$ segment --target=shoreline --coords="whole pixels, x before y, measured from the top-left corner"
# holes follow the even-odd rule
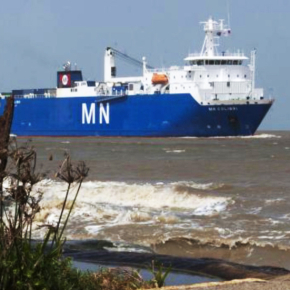
[[[290,275],[290,271],[283,268],[268,266],[256,266],[239,264],[220,259],[204,258],[197,258],[199,259],[170,256],[168,255],[160,255],[152,253],[120,252],[111,252],[105,249],[85,250],[80,251],[71,249],[66,249],[64,255],[69,256],[75,261],[107,265],[122,266],[126,266],[135,268],[146,269],[153,261],[157,261],[162,264],[164,268],[172,267],[172,272],[181,272],[194,275],[214,277],[227,281],[238,279],[244,279],[251,278],[267,280],[273,279],[287,275]]]
[[[213,290],[217,289],[222,290],[286,290],[290,290],[290,271],[286,269],[282,268],[267,266],[257,266],[245,265],[229,262],[224,260],[204,258],[200,259],[184,258],[162,255],[143,253],[121,252],[110,252],[106,250],[94,250],[96,251],[68,252],[64,256],[70,256],[75,261],[79,263],[100,264],[106,267],[112,266],[115,267],[131,267],[137,269],[146,269],[146,265],[153,260],[161,262],[165,267],[172,266],[172,273],[188,274],[188,275],[213,278],[213,281],[198,281],[193,284],[183,284],[187,281],[181,281],[184,282],[170,286],[165,286],[159,289],[168,290],[202,290],[206,289]],[[214,277],[220,279],[225,281],[214,281]]]

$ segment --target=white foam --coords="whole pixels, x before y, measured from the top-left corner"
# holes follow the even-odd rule
[[[271,134],[263,133],[259,133],[257,134],[246,136],[224,136],[210,137],[206,137],[208,139],[231,139],[246,138],[253,139],[251,138],[258,139],[275,138],[281,138],[282,136]],[[177,138],[188,139],[197,139],[204,138],[204,137],[195,137],[188,136],[184,137],[179,137]]]
[[[252,136],[244,136],[240,138],[253,138],[260,139],[275,138],[280,138],[282,137],[277,135],[271,134],[262,133],[260,134],[256,134]]]
[[[177,150],[166,150],[166,153],[183,153],[187,150],[181,150],[175,149]]]
[[[85,228],[89,233],[94,234],[95,234],[101,231],[101,229],[105,228],[104,227],[99,225],[92,225],[90,226],[86,226]]]
[[[200,184],[192,182],[178,182],[166,184],[161,183],[155,184],[130,184],[123,182],[96,182],[90,181],[83,183],[72,214],[71,219],[76,223],[80,221],[88,226],[83,227],[90,233],[97,233],[102,225],[108,227],[115,225],[134,224],[151,224],[160,223],[172,226],[176,225],[182,227],[183,223],[190,224],[186,217],[193,215],[202,215],[209,216],[225,210],[231,198],[226,197],[220,197],[207,195],[203,197],[200,193],[197,195],[178,188],[178,186],[183,186],[195,188],[202,190],[207,190],[216,186],[214,183]],[[37,218],[37,222],[46,222],[52,224],[56,223],[62,207],[62,203],[65,197],[67,186],[65,183],[48,180],[44,180],[34,187],[34,192],[40,190],[44,192],[41,204],[42,210]],[[64,216],[66,216],[76,191],[77,185],[73,185],[72,192],[68,197],[68,204],[65,209]],[[179,216],[187,216],[181,220]]]

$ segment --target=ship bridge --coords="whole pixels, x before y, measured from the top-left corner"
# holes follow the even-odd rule
[[[189,65],[242,65],[243,61],[249,59],[242,52],[232,53],[225,52],[221,53],[217,53],[214,55],[209,56],[201,54],[196,53],[190,54],[184,59]]]

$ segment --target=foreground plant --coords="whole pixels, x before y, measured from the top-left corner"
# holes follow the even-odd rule
[[[42,195],[40,192],[35,196],[30,195],[34,185],[43,179],[43,175],[35,172],[37,155],[33,147],[26,144],[20,148],[14,142],[6,153],[9,159],[9,173],[2,171],[0,174],[11,181],[11,186],[7,190],[5,198],[10,201],[10,207],[4,204],[4,194],[1,189],[0,194],[0,278],[0,289],[72,289],[73,284],[69,280],[67,276],[73,274],[73,270],[69,259],[63,259],[62,254],[65,240],[63,234],[76,199],[79,193],[81,185],[89,170],[83,162],[73,165],[68,155],[59,170],[57,176],[68,183],[68,187],[61,214],[56,226],[50,225],[42,225],[48,229],[42,242],[33,242],[32,237],[33,222],[37,213],[41,210],[39,205]],[[78,187],[69,210],[67,217],[63,220],[63,213],[72,183],[78,183]]]
[[[170,267],[166,267],[161,263],[159,261],[155,261],[153,260],[150,266],[150,267],[147,268],[149,272],[153,275],[153,281],[157,287],[161,288],[161,287],[165,286],[165,281],[167,277],[171,270],[171,265]]]
[[[99,289],[106,290],[125,290],[146,289],[155,287],[156,283],[162,285],[157,281],[165,280],[165,276],[155,274],[155,280],[146,282],[142,278],[137,271],[130,271],[122,269],[104,269],[96,273],[82,272],[73,267],[71,259],[62,256],[65,239],[63,235],[83,181],[87,176],[89,171],[84,162],[80,162],[76,165],[72,163],[70,157],[66,156],[57,173],[56,177],[67,183],[67,189],[60,214],[56,225],[44,224],[39,227],[46,228],[46,233],[42,241],[33,241],[32,234],[35,217],[41,211],[40,203],[42,196],[42,192],[32,193],[34,185],[43,179],[45,175],[36,172],[37,153],[28,143],[20,147],[14,142],[10,144],[9,150],[1,151],[1,156],[9,159],[8,169],[3,167],[0,171],[0,176],[11,185],[5,191],[0,188],[0,290],[21,290],[56,289],[87,290]],[[64,214],[73,184],[78,184],[66,217]]]

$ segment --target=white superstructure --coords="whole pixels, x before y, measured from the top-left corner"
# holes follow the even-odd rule
[[[218,52],[219,41],[222,36],[226,36],[231,34],[230,28],[225,25],[223,20],[216,21],[210,18],[205,22],[201,22],[204,26],[205,37],[203,45],[200,53],[190,54],[186,57],[184,66],[173,66],[169,68],[148,68],[145,57],[142,58],[143,68],[143,75],[136,77],[117,77],[116,73],[115,58],[117,51],[111,48],[107,48],[105,52],[104,63],[104,82],[96,82],[94,86],[89,86],[86,81],[76,82],[73,88],[57,88],[57,97],[74,96],[112,96],[120,94],[129,95],[175,94],[186,93],[190,93],[199,104],[203,105],[224,103],[267,102],[263,97],[263,89],[255,88],[255,50],[251,55],[250,65],[243,64],[249,59],[240,51],[231,54],[228,51]]]

